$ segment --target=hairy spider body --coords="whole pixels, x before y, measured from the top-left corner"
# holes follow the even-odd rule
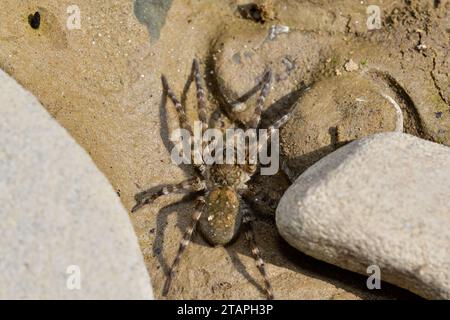
[[[240,228],[242,220],[242,206],[240,198],[238,194],[233,188],[226,186],[219,186],[207,193],[206,198],[206,206],[204,216],[203,214],[199,221],[199,228],[203,236],[211,245],[215,246],[226,245],[236,237]]]
[[[251,247],[252,254],[256,261],[257,267],[264,279],[266,295],[268,299],[273,299],[272,289],[260,251],[256,245],[252,223],[254,219],[249,206],[242,197],[247,188],[246,184],[257,171],[257,166],[253,164],[214,164],[210,165],[198,164],[192,160],[193,165],[196,170],[196,177],[177,184],[162,187],[155,191],[149,190],[141,192],[135,196],[136,204],[132,209],[133,213],[144,205],[153,203],[160,196],[182,191],[194,191],[202,193],[196,200],[191,223],[185,232],[177,254],[171,267],[163,291],[163,295],[167,295],[177,267],[180,262],[182,255],[189,243],[198,223],[199,231],[207,242],[213,246],[223,246],[231,242],[239,233],[241,227],[246,227],[245,236]],[[194,59],[193,65],[194,75],[197,91],[198,113],[204,131],[208,128],[207,116],[205,102],[205,94],[202,86],[198,60]],[[253,117],[246,128],[258,128],[265,100],[269,92],[271,80],[271,71],[265,75]],[[173,103],[178,114],[181,127],[187,130],[193,135],[192,129],[187,121],[185,110],[171,89],[165,77],[162,76],[164,90]],[[285,115],[268,128],[269,135],[288,121],[289,115]]]

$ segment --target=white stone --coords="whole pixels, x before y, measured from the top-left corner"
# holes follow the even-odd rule
[[[277,226],[281,234],[292,246],[313,257],[368,276],[366,272],[369,265],[378,265],[381,269],[381,279],[407,289],[426,298],[450,299],[450,148],[402,133],[382,133],[352,142],[320,160],[303,173],[282,197],[276,213]]]
[[[357,71],[359,68],[358,64],[357,64],[351,59],[349,60],[348,60],[346,64],[344,66],[345,70],[349,72]]]
[[[25,90],[4,72],[0,71],[0,236],[0,299],[152,299],[153,295],[150,280],[129,217],[109,183],[87,154],[71,137],[45,110],[33,95]]]

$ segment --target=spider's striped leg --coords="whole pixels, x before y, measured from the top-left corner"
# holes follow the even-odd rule
[[[145,205],[153,203],[156,199],[164,195],[168,195],[174,193],[182,191],[200,191],[205,189],[205,182],[198,177],[194,177],[177,184],[170,185],[162,187],[153,192],[153,188],[139,193],[135,196],[136,204],[131,210],[133,213]]]
[[[251,177],[256,171],[257,167],[258,155],[257,153],[259,149],[258,148],[258,138],[257,129],[253,128],[249,128],[251,129],[247,129],[248,135],[248,144],[246,143],[244,144],[245,150],[244,148],[246,163],[246,165],[244,169]]]
[[[185,110],[181,103],[174,93],[172,89],[171,89],[165,76],[163,74],[161,78],[162,80],[163,86],[167,93],[170,99],[173,103],[176,109],[179,119],[181,128],[189,131],[192,138],[194,136],[192,128],[188,122]],[[200,174],[204,176],[205,171],[205,167],[204,163],[198,163],[195,161],[196,157],[195,150],[192,153],[192,158],[191,160],[192,164]]]
[[[173,103],[176,109],[179,119],[181,127],[189,131],[192,136],[193,132],[191,125],[187,122],[187,118],[185,110],[181,103],[178,99],[173,91],[170,87],[168,83],[167,79],[163,74],[161,77],[163,85],[163,87],[166,91],[168,96]]]
[[[283,116],[272,125],[267,128],[267,135],[264,136],[264,140],[263,138],[262,140],[260,136],[260,140],[258,143],[258,151],[260,151],[264,145],[268,143],[268,141],[274,132],[284,125],[290,118],[291,115],[293,111],[290,111],[290,112],[286,114]]]
[[[193,63],[194,69],[194,75],[196,86],[197,92],[198,114],[200,121],[202,122],[203,130],[204,131],[208,129],[207,114],[206,110],[205,93],[202,83],[201,75],[200,70],[199,63],[197,59],[194,59]]]
[[[211,120],[210,120],[212,128],[222,129],[224,127],[223,114],[219,107],[212,113],[211,118]]]
[[[273,290],[268,276],[266,270],[264,262],[261,257],[261,253],[256,243],[255,238],[255,234],[252,223],[254,219],[250,214],[250,210],[248,208],[244,208],[243,225],[245,228],[245,236],[250,245],[252,254],[256,262],[257,267],[264,279],[265,287],[265,293],[268,300],[274,300]]]
[[[281,127],[289,120],[292,113],[292,111],[283,116],[272,125],[268,127],[269,136],[274,130],[280,129],[279,128]]]
[[[248,163],[250,164],[254,164],[257,158],[257,153],[260,148],[259,147],[257,141],[257,133],[256,131],[260,123],[262,110],[264,106],[265,100],[269,92],[271,83],[272,75],[270,69],[265,75],[263,80],[262,87],[259,98],[258,98],[256,107],[253,115],[249,122],[248,127],[252,132],[254,140],[250,139],[250,142],[248,146],[246,145],[245,151],[247,155]]]
[[[180,263],[181,257],[191,240],[191,238],[195,230],[197,224],[202,214],[205,203],[205,199],[203,196],[199,196],[196,201],[195,209],[192,215],[192,219],[191,223],[185,232],[182,240],[179,247],[177,254],[169,271],[163,290],[163,296],[167,296],[170,289],[171,283],[173,279],[175,274],[175,270]]]
[[[205,93],[204,88],[202,84],[202,80],[199,63],[197,59],[194,59],[193,62],[194,73],[194,77],[196,85],[197,92],[198,114],[199,119],[202,125],[202,135],[207,130],[209,126],[207,118],[206,104],[205,99]],[[201,148],[202,146],[202,150],[207,150],[215,148],[215,145],[213,144],[207,149],[206,141],[202,141]],[[201,169],[205,169],[204,167]]]
[[[259,125],[261,117],[262,110],[264,106],[265,102],[270,90],[272,78],[272,74],[270,70],[265,74],[264,78],[264,82],[258,99],[257,102],[252,118],[249,122],[249,127],[252,128],[257,128]]]

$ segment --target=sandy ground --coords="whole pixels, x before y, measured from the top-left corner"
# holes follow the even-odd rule
[[[297,108],[293,119],[282,134],[282,145],[292,145],[291,149],[282,148],[287,165],[299,172],[340,144],[332,141],[329,130],[340,118],[342,142],[375,132],[393,130],[393,112],[379,104],[372,120],[366,122],[367,114],[348,112],[355,89],[348,89],[354,84],[369,92],[381,88],[396,98],[404,111],[406,131],[450,146],[449,39],[449,1],[413,1],[413,6],[407,6],[407,1],[370,1],[382,9],[383,27],[370,33],[365,26],[367,2],[363,1],[257,1],[262,18],[247,17],[237,7],[248,2],[231,0],[225,1],[176,0],[172,4],[158,8],[159,15],[154,18],[147,1],[77,1],[81,11],[81,30],[70,30],[66,27],[68,0],[21,1],[5,0],[0,15],[0,66],[36,95],[45,107],[75,138],[88,152],[113,185],[126,208],[133,207],[135,193],[150,187],[182,181],[192,173],[190,168],[179,168],[171,162],[169,132],[178,126],[175,110],[162,93],[160,75],[165,74],[174,90],[187,107],[189,116],[194,114],[195,90],[190,79],[192,58],[198,56],[207,75],[208,99],[210,105],[223,104],[253,87],[265,66],[273,66],[279,76],[269,100]],[[272,210],[262,205],[261,209],[268,218],[256,223],[257,238],[278,299],[358,299],[415,298],[410,293],[386,284],[377,292],[366,289],[366,278],[310,258],[289,247],[279,236],[270,216]],[[169,298],[246,299],[264,298],[261,289],[262,281],[243,236],[226,248],[211,248],[198,235],[183,258]],[[157,297],[161,298],[164,274],[175,255],[183,231],[189,222],[193,204],[177,195],[167,197],[131,216]],[[273,178],[256,178],[251,187],[257,193],[266,193],[274,204],[288,185],[288,179],[281,173]],[[281,48],[273,55],[248,43],[267,33],[273,24],[289,25],[292,32],[269,45]],[[326,114],[335,105],[342,118],[317,117],[306,111],[319,100],[309,96],[302,105],[300,90],[304,86],[311,87],[311,94],[327,97],[334,103],[324,104]],[[258,59],[236,66],[228,55],[248,45]],[[284,49],[289,51],[299,62],[291,73],[283,77],[279,60]],[[347,80],[360,75],[347,72],[344,65],[351,59],[356,62],[359,70],[364,70],[364,81]],[[29,27],[28,14],[41,11],[42,21],[37,31]],[[341,84],[342,90],[331,92],[324,79]],[[317,152],[309,161],[296,162],[302,155]],[[299,132],[299,122],[310,124]],[[349,129],[359,126],[364,129],[354,132]]]

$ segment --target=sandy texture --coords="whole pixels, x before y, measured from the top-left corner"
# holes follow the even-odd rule
[[[88,155],[58,123],[50,116],[33,95],[26,91],[4,72],[0,70],[0,134],[2,138],[0,142],[0,231],[2,238],[0,245],[0,299],[152,299],[153,295],[150,281],[136,237],[127,213],[108,181],[98,170]]]
[[[311,88],[296,105],[291,120],[282,128],[282,146],[284,157],[284,171],[288,174],[292,181],[301,173],[319,159],[349,142],[378,132],[389,131],[395,131],[397,117],[396,110],[392,105],[372,83],[357,73],[350,73],[321,81]]]
[[[351,57],[357,64],[367,58],[367,65],[385,70],[399,70],[396,80],[406,88],[418,110],[426,136],[448,144],[449,107],[447,85],[448,65],[445,59],[448,48],[444,23],[449,1],[441,1],[440,7],[435,9],[431,1],[420,1],[420,6],[428,9],[414,9],[422,19],[416,22],[402,0],[381,4],[385,24],[381,32],[368,32],[362,23],[366,18],[366,4],[350,4],[346,1],[326,1],[322,4],[314,4],[309,1],[259,1],[261,16],[255,21],[239,12],[238,7],[246,1],[206,1],[174,0],[169,10],[162,4],[164,26],[156,26],[160,39],[148,33],[150,15],[140,12],[135,15],[137,7],[147,8],[153,1],[78,1],[82,19],[80,30],[68,30],[66,26],[68,1],[43,0],[21,3],[11,0],[5,0],[0,15],[0,67],[33,92],[47,109],[87,151],[112,184],[127,209],[134,205],[133,195],[148,187],[180,181],[191,174],[190,168],[179,168],[171,163],[168,136],[171,129],[178,127],[173,107],[162,93],[160,75],[166,74],[174,90],[187,106],[191,121],[195,102],[195,91],[190,80],[192,58],[199,57],[206,74],[210,112],[219,104],[226,107],[216,80],[221,78],[224,89],[234,87],[227,77],[217,74],[232,66],[225,56],[220,69],[214,58],[220,59],[221,40],[236,32],[238,50],[243,51],[247,37],[254,38],[266,33],[273,24],[288,25],[294,34],[279,34],[274,41],[305,39],[301,42],[285,42],[281,48],[293,47],[289,51],[294,53],[306,48],[318,48],[319,52],[310,51],[311,59],[300,60],[291,73],[292,78],[275,83],[271,101],[278,97],[277,92],[290,93],[304,82],[307,87],[325,77],[334,76]],[[278,237],[273,221],[257,222],[258,240],[278,298],[305,299],[405,297],[405,292],[387,286],[380,292],[368,292],[364,278],[298,254]],[[170,298],[263,298],[260,289],[261,281],[246,243],[241,238],[227,249],[212,249],[197,237],[183,259]],[[179,200],[180,196],[169,196],[131,216],[154,285],[156,297],[160,296],[167,264],[172,261],[183,231],[188,224],[192,206],[189,202],[166,207]],[[287,187],[286,178],[281,174],[275,177],[257,178],[251,186],[255,193],[268,194],[272,205],[260,207],[270,215],[280,196]],[[234,69],[242,90],[250,90],[257,82],[256,76],[272,64],[265,50],[258,59],[259,67],[246,77],[247,71],[254,68],[250,65]],[[432,50],[422,53],[415,49],[419,35],[413,30],[428,26],[429,33],[422,36]],[[42,12],[42,24],[38,30],[31,29],[26,17],[38,9]],[[294,105],[300,95],[295,94],[289,100],[280,100],[279,107]],[[396,8],[406,12],[405,16],[393,12]],[[277,71],[287,64],[277,61]],[[393,49],[386,53],[386,47]]]

